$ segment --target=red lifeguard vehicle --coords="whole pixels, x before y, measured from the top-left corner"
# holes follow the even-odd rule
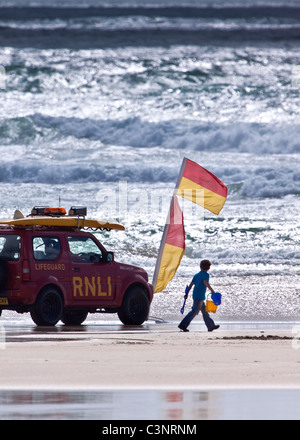
[[[81,325],[89,313],[117,313],[124,325],[140,325],[147,320],[153,296],[153,288],[149,283],[146,271],[138,267],[116,262],[113,253],[106,250],[92,232],[86,230],[125,230],[120,224],[86,218],[86,207],[72,207],[67,215],[64,208],[34,207],[29,217],[25,217],[17,211],[13,219],[0,220],[0,315],[4,309],[24,313],[29,312],[34,322],[39,326],[55,326],[60,320],[66,325]]]

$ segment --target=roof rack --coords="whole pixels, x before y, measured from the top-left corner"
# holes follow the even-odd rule
[[[81,229],[88,229],[94,231],[99,230],[103,231],[120,230],[126,229],[121,224],[93,219],[86,219],[87,208],[82,206],[72,206],[69,211],[69,215],[66,215],[66,210],[60,207],[56,208],[41,206],[35,206],[32,210],[30,215],[24,218],[22,214],[12,219],[0,219],[0,225],[12,226],[16,228],[52,228],[80,230]]]

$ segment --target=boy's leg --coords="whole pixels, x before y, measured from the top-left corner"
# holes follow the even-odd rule
[[[186,328],[190,325],[191,321],[198,315],[202,307],[204,302],[200,300],[194,300],[193,304],[192,309],[181,322],[179,325],[180,326]]]
[[[215,324],[214,322],[206,310],[206,305],[204,301],[201,308],[201,313],[202,313],[205,324],[208,330],[212,330],[215,326]]]

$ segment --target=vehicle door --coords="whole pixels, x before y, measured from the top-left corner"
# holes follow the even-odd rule
[[[90,235],[69,234],[68,239],[68,243],[70,252],[71,266],[71,279],[72,301],[75,302],[93,305],[101,304],[106,305],[114,300],[115,296],[115,283],[114,266],[112,261],[107,261],[105,249],[101,247],[99,243]]]
[[[20,234],[14,233],[1,233],[0,236],[0,288],[1,292],[4,288],[11,290],[17,290],[20,288],[21,276],[21,265],[20,261],[22,246],[22,238]],[[4,300],[3,304],[8,304],[8,302]]]

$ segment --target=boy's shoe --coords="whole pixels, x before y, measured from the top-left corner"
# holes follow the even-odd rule
[[[208,332],[214,332],[212,331],[216,330],[220,328],[220,325],[215,325],[215,326],[208,330]]]
[[[189,332],[189,330],[185,327],[183,325],[179,324],[178,327],[178,328],[184,332]]]

